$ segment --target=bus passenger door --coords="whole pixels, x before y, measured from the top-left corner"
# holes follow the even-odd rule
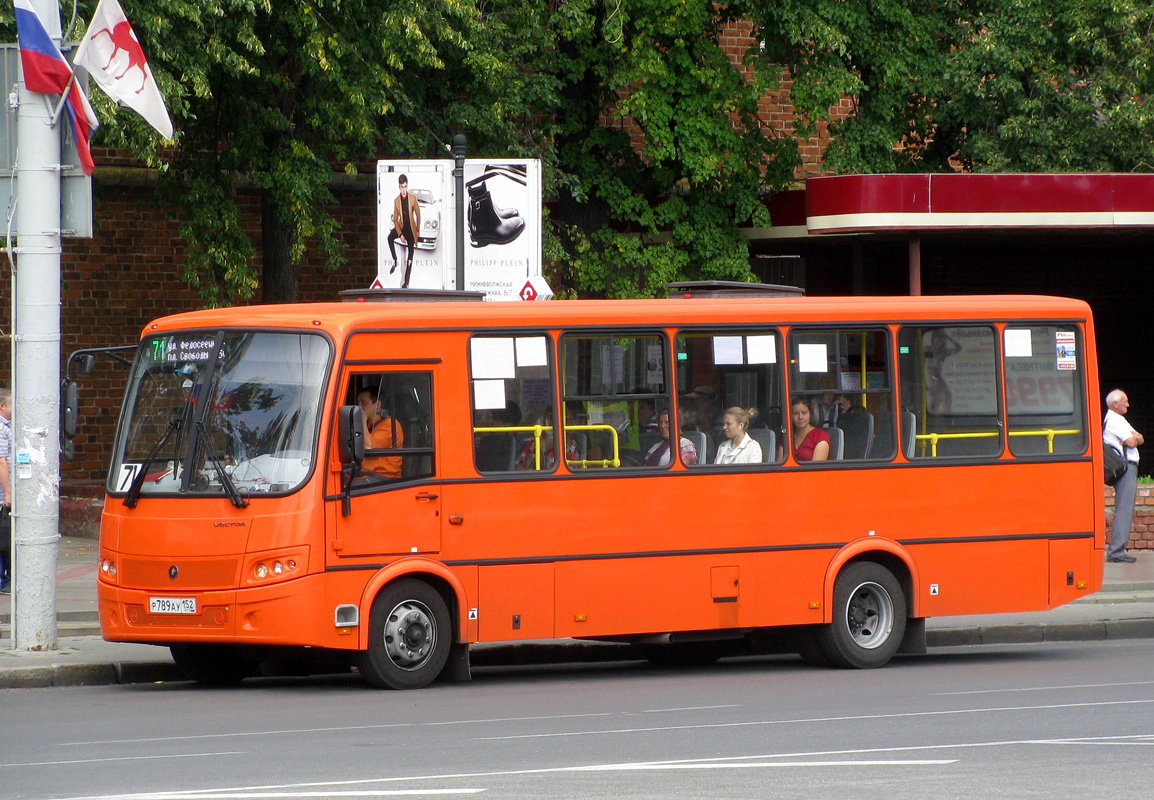
[[[366,420],[365,457],[361,469],[352,480],[347,516],[338,509],[330,549],[338,560],[356,557],[385,557],[406,554],[434,553],[440,550],[441,500],[435,447],[434,414],[435,365],[431,363],[424,369],[392,369],[383,365],[352,370],[344,377],[342,405],[361,405]]]

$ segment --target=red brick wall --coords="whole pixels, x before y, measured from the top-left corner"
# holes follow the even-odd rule
[[[1137,550],[1149,550],[1154,549],[1154,484],[1148,483],[1139,483],[1131,529],[1130,548]],[[1106,541],[1109,542],[1111,531],[1110,524],[1113,518],[1115,497],[1113,487],[1105,487],[1105,495],[1107,519],[1107,530]]]

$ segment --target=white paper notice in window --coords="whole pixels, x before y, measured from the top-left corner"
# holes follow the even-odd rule
[[[756,335],[746,337],[747,360],[749,364],[771,364],[776,363],[776,335],[771,334],[767,335]]]
[[[828,373],[827,344],[798,344],[798,370],[803,373]]]
[[[473,380],[475,409],[504,409],[506,405],[506,397],[504,380]]]
[[[1005,347],[1005,357],[1022,357],[1027,358],[1032,357],[1032,350],[1031,329],[1006,329],[1004,333]]]
[[[738,336],[715,336],[713,340],[714,365],[743,365],[742,337]]]
[[[522,367],[547,366],[548,362],[546,343],[546,338],[539,337],[517,337],[516,342],[516,360],[517,366]]]
[[[502,379],[515,377],[514,339],[503,337],[501,338],[473,338],[470,343],[472,375],[473,379]]]

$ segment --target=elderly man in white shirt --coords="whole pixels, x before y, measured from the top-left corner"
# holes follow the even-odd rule
[[[1125,552],[1130,538],[1133,513],[1137,492],[1138,446],[1144,444],[1144,437],[1134,429],[1124,417],[1130,407],[1126,393],[1116,388],[1106,396],[1107,411],[1104,421],[1103,436],[1104,446],[1111,446],[1124,455],[1129,467],[1115,485],[1115,511],[1111,529],[1111,536],[1107,552],[1107,562],[1134,563],[1137,559]]]

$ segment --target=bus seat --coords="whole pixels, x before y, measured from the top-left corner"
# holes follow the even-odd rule
[[[836,426],[842,430],[844,442],[844,458],[849,459],[859,460],[868,458],[873,436],[874,422],[873,414],[863,409],[844,413],[837,418]]]
[[[836,427],[824,428],[830,439],[830,449],[829,460],[842,460],[844,455],[844,435],[842,429]]]
[[[911,459],[915,457],[915,450],[917,426],[917,419],[914,413],[909,411],[903,411],[901,415],[901,424],[902,440],[904,444],[904,453],[907,458]]]
[[[776,434],[772,429],[766,428],[750,428],[747,433],[761,446],[763,458],[762,459],[763,463],[774,463],[776,460]]]
[[[708,463],[707,442],[707,436],[704,431],[688,430],[682,430],[681,436],[690,440],[694,446],[697,456],[697,464],[704,464]]]
[[[476,452],[476,463],[478,470],[483,472],[498,471],[511,471],[515,469],[518,452],[516,438],[513,433],[505,432],[483,434],[478,442]]]

